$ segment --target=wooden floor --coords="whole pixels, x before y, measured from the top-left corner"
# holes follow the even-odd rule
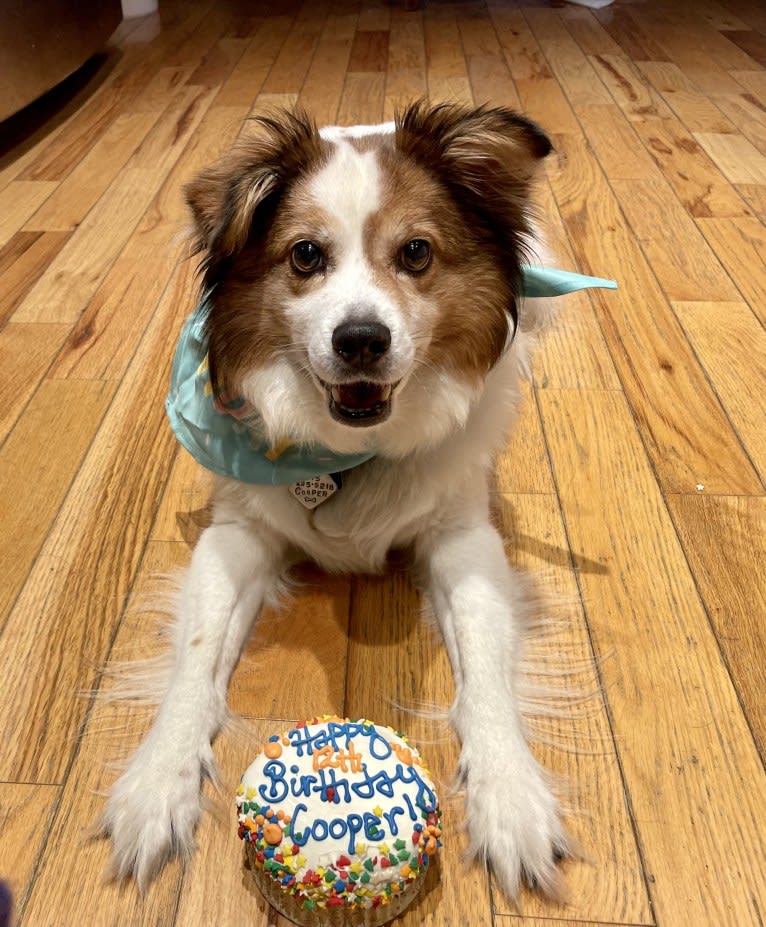
[[[400,924],[452,927],[583,927],[595,924],[750,927],[766,920],[766,494],[766,9],[759,0],[620,0],[602,12],[544,2],[436,2],[415,13],[396,2],[161,0],[162,15],[123,23],[104,60],[34,117],[0,130],[16,143],[0,164],[0,872],[13,886],[19,924],[29,927],[280,925],[247,881],[233,824],[233,788],[256,744],[283,721],[326,711],[361,715],[402,726],[420,743],[446,788],[457,750],[441,724],[407,714],[402,707],[449,704],[451,681],[442,646],[420,618],[420,601],[402,577],[313,580],[281,616],[266,615],[233,682],[230,702],[248,721],[216,745],[226,784],[199,832],[199,851],[185,871],[170,864],[145,898],[103,879],[109,846],[87,837],[114,774],[109,764],[132,749],[148,721],[144,709],[94,700],[102,665],[155,653],[161,645],[156,616],[140,605],[159,574],[186,563],[205,514],[208,479],[173,442],[162,411],[175,335],[194,301],[194,269],[177,238],[186,223],[180,186],[235,139],[247,114],[298,100],[324,122],[378,121],[413,97],[508,104],[528,112],[550,130],[557,149],[540,194],[564,266],[618,279],[621,289],[563,299],[558,327],[545,341],[517,433],[499,467],[496,500],[512,561],[531,574],[555,622],[529,655],[540,669],[590,698],[552,700],[562,717],[534,719],[542,760],[559,774],[586,859],[565,863],[571,903],[555,906],[526,891],[516,908],[479,869],[461,862],[460,796],[446,800],[446,844],[440,878]]]

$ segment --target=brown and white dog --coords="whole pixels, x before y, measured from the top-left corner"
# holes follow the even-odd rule
[[[540,127],[507,109],[414,104],[390,125],[319,130],[301,113],[259,119],[260,133],[191,183],[186,191],[204,258],[204,287],[211,295],[206,330],[213,387],[240,395],[256,410],[269,441],[323,446],[337,453],[375,455],[344,474],[343,488],[314,510],[305,509],[285,485],[252,485],[221,478],[215,488],[213,520],[197,544],[183,589],[174,643],[174,664],[153,727],[112,789],[102,823],[112,837],[115,871],[146,884],[170,854],[189,855],[200,813],[200,782],[213,771],[211,742],[225,720],[228,680],[263,602],[274,599],[286,570],[297,558],[309,558],[330,571],[381,571],[392,549],[408,548],[434,608],[454,671],[457,692],[449,716],[462,745],[458,774],[466,789],[466,811],[473,852],[488,863],[505,891],[515,897],[522,878],[551,892],[557,884],[557,861],[568,849],[558,804],[529,748],[518,700],[518,663],[524,622],[523,597],[507,564],[502,540],[490,521],[487,483],[496,450],[502,446],[518,400],[517,383],[539,322],[534,301],[520,299],[521,265],[534,247],[528,198],[538,164],[552,148]]]

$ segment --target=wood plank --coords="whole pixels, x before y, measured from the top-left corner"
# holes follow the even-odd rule
[[[144,896],[140,895],[133,884],[118,884],[106,878],[111,846],[107,840],[93,838],[90,834],[103,808],[105,794],[115,777],[114,766],[130,754],[148,728],[152,713],[145,706],[126,701],[109,702],[101,700],[92,706],[54,818],[49,822],[50,832],[70,835],[67,840],[51,840],[47,843],[22,920],[26,927],[50,923],[50,912],[54,910],[56,927],[79,927],[86,924],[96,927],[118,927],[127,923],[141,927],[173,923],[182,874],[180,863],[174,860],[163,871]],[[182,545],[157,544],[149,546],[131,606],[115,641],[113,656],[116,661],[151,656],[158,652],[157,614],[135,607],[151,587],[151,574],[172,570],[186,553]],[[113,687],[108,677],[102,684],[102,692]]]
[[[182,194],[182,187],[198,170],[217,159],[234,140],[246,114],[245,107],[210,107],[140,221],[125,247],[75,325],[50,375],[65,378],[114,379],[122,376],[151,317],[178,260],[188,258],[188,245],[178,241],[179,233],[188,223],[188,216]],[[189,313],[193,308],[196,291],[189,294]],[[131,306],[131,312],[124,311],[126,304]]]
[[[260,91],[273,64],[280,52],[292,24],[292,18],[287,15],[268,17],[257,29],[244,53],[219,91],[215,99],[215,105],[225,107],[250,107]]]
[[[748,306],[743,303],[709,302],[693,303],[675,302],[674,308],[696,353],[703,365],[761,479],[766,483],[766,431],[763,426],[766,421],[766,332]]]
[[[381,122],[382,118],[385,88],[385,75],[380,73],[368,72],[351,73],[348,71],[339,105],[337,118],[340,125],[349,125]]]
[[[605,176],[610,180],[646,180],[661,181],[661,176],[656,164],[636,133],[634,126],[616,104],[577,107],[577,113],[587,138],[598,158]]]
[[[680,121],[665,119],[632,124],[647,149],[689,213],[696,218],[715,216],[733,217],[750,215],[750,209],[691,134]]]
[[[662,179],[644,180],[614,180],[612,187],[655,274],[667,297],[672,300],[736,300],[739,296],[736,288],[691,218],[675,197],[671,188]]]
[[[595,10],[593,16],[613,38],[627,56],[634,61],[650,61],[661,62],[670,60],[665,50],[642,26],[640,19],[640,14],[634,15],[630,7],[618,7],[609,9]]]
[[[766,848],[766,838],[759,823],[766,794],[766,776],[668,514],[641,445],[629,406],[618,393],[590,393],[587,404],[576,391],[546,391],[538,394],[571,545],[603,568],[597,572],[579,571],[580,583],[597,656],[610,655],[601,665],[605,691],[648,874],[654,912],[658,923],[720,923],[758,925],[766,898],[766,876],[760,863]]]
[[[350,584],[348,578],[327,576],[310,566],[296,572],[298,585],[294,596],[287,597],[282,609],[266,609],[259,619],[252,637],[232,678],[229,701],[233,710],[242,716],[291,720],[323,714],[343,714],[345,692]],[[285,659],[291,666],[300,667],[300,684],[285,673]]]
[[[246,728],[242,725],[235,730],[224,732],[215,745],[214,751],[223,784],[219,794],[207,785],[204,794],[214,813],[205,815],[198,832],[198,848],[186,870],[174,927],[196,927],[202,923],[227,925],[245,922],[252,927],[293,927],[292,923],[278,914],[267,905],[246,865],[242,842],[237,835],[234,797],[240,778],[268,737],[283,730],[288,725],[267,721],[249,721]],[[210,891],[209,877],[215,871],[216,891]]]
[[[326,9],[318,8],[313,15],[297,18],[278,53],[262,87],[261,92],[269,94],[299,93],[306,77],[314,55],[327,13]]]
[[[516,79],[516,84],[523,110],[535,119],[549,132],[564,133],[568,135],[577,135],[582,131],[569,102],[556,79]]]
[[[521,401],[514,426],[508,437],[506,446],[496,459],[494,490],[505,493],[553,493],[554,487],[547,452],[538,412],[531,385],[523,381],[521,385]]]
[[[611,95],[590,60],[586,57],[568,31],[555,10],[535,9],[526,10],[524,15],[544,54],[550,68],[573,107],[592,104],[608,104],[613,102]]]
[[[751,58],[766,69],[766,36],[752,29],[750,30],[722,30],[721,33],[724,37],[741,49]]]
[[[766,499],[749,497],[671,496],[667,499],[670,511],[722,650],[743,704],[762,757],[766,757],[766,708],[763,697],[766,680],[766,634],[761,618],[766,607],[763,564],[766,560]]]
[[[396,11],[388,4],[383,0],[363,0],[359,14],[359,30],[382,31],[386,31],[389,29],[391,20]]]
[[[320,126],[336,123],[338,110],[355,35],[357,18],[355,14],[336,16],[332,15],[328,17],[318,43],[315,54],[299,97],[299,104],[307,110]]]
[[[191,549],[195,546],[201,532],[210,522],[212,516],[210,503],[213,475],[205,469],[184,449],[179,445],[150,535],[150,540],[183,543]]]
[[[546,693],[536,704],[541,712],[555,703],[560,712],[556,718],[530,717],[531,736],[541,738],[534,752],[560,785],[566,805],[575,810],[567,819],[568,830],[581,845],[588,861],[569,861],[562,866],[567,881],[570,904],[567,912],[577,918],[605,921],[612,917],[626,924],[651,923],[651,910],[606,708],[602,701],[587,626],[579,604],[575,570],[599,575],[601,565],[569,550],[556,496],[504,494],[500,503],[500,523],[512,565],[533,583],[532,598],[536,608],[553,624],[528,641],[525,659],[525,678]],[[561,907],[525,889],[517,907],[529,919],[560,915]],[[514,909],[495,888],[495,914],[513,913]],[[575,704],[572,693],[581,693],[588,700],[583,704]]]
[[[14,601],[49,531],[72,480],[113,396],[115,385],[82,381],[58,384],[47,381],[41,385],[0,451],[0,588],[0,626]],[[30,485],[29,473],[36,474]],[[51,435],[56,435],[58,440],[51,441]]]
[[[624,50],[596,18],[592,10],[578,6],[562,6],[559,14],[568,31],[586,56],[595,55],[619,55],[626,56]]]
[[[424,35],[427,69],[428,94],[431,102],[457,102],[472,105],[473,100],[466,62],[462,52],[459,29],[455,15],[449,8],[428,7],[424,16]]]
[[[135,229],[175,161],[185,147],[211,101],[214,91],[200,88],[190,88],[180,92],[170,104],[157,125],[86,218],[14,314],[14,322],[76,322]]]
[[[400,10],[392,10],[389,37],[389,55],[385,93],[384,119],[389,120],[393,119],[398,111],[412,101],[426,95],[426,60],[422,14],[418,12],[408,12]]]
[[[711,486],[710,492],[760,492],[760,483],[690,347],[679,324],[630,230],[611,190],[580,138],[556,139],[559,147],[567,151],[568,169],[553,181],[554,192],[576,254],[585,272],[617,279],[620,287],[616,292],[593,291],[593,301],[612,355],[663,488],[669,491],[693,491],[698,482]]]
[[[698,225],[720,260],[729,273],[753,311],[764,325],[766,323],[766,230],[761,222],[754,218],[734,219],[715,219],[699,219]]]
[[[355,34],[348,63],[348,70],[355,72],[386,72],[388,57],[388,44],[389,34],[387,30],[367,31],[358,30]]]
[[[45,202],[25,224],[25,229],[33,231],[67,231],[76,228],[83,220],[88,212],[112,183],[156,121],[156,113],[122,114],[117,118]]]
[[[751,184],[738,184],[736,187],[737,191],[742,197],[750,208],[754,215],[758,217],[762,223],[766,224],[766,184],[753,185]]]
[[[181,265],[158,310],[96,436],[11,613],[0,641],[0,658],[6,668],[6,685],[0,695],[0,716],[4,729],[18,732],[0,759],[0,778],[59,782],[77,745],[76,737],[87,706],[75,693],[93,684],[93,677],[108,651],[127,592],[131,587],[172,460],[173,438],[165,420],[163,402],[168,382],[171,353],[167,347],[173,343],[187,309],[193,271],[189,265]]]
[[[589,61],[611,94],[614,100],[630,120],[644,120],[654,118],[663,118],[669,116],[670,112],[666,104],[637,67],[622,55],[601,55],[587,56]]]
[[[207,52],[197,67],[193,71],[186,82],[190,85],[209,87],[220,87],[234,70],[249,44],[249,39],[229,36],[224,36]]]
[[[533,380],[538,388],[620,389],[621,385],[588,293],[581,291],[553,301],[553,315],[550,327],[543,333],[533,359]],[[555,266],[577,269],[578,263],[549,185],[544,184],[537,197],[546,220],[545,233],[546,242]]]
[[[51,261],[66,243],[70,236],[68,232],[28,232],[22,231],[15,234],[0,251],[0,327],[4,326],[17,307]]]
[[[473,99],[478,104],[509,107],[518,110],[522,107],[516,87],[506,63],[505,58],[501,55],[479,54],[467,56],[467,66]]]
[[[488,8],[502,49],[513,78],[517,80],[547,80],[553,76],[537,39],[534,35],[521,10],[513,9],[506,5],[490,4]]]
[[[724,175],[731,183],[758,184],[766,183],[766,156],[757,150],[754,145],[743,136],[738,134],[725,134],[694,132],[695,138],[721,170]]]
[[[45,786],[2,782],[0,786],[0,871],[13,896],[16,912],[22,906],[33,876],[35,861],[48,836],[46,828],[41,826],[41,822],[49,819],[60,792],[59,787],[52,785]]]
[[[9,323],[0,333],[0,443],[4,440],[39,384],[65,340],[69,331],[68,326],[57,325]]]
[[[345,714],[350,717],[365,717],[406,732],[425,757],[436,783],[444,813],[443,826],[446,835],[439,867],[441,878],[427,897],[428,904],[401,917],[402,927],[414,927],[418,924],[440,927],[469,923],[474,927],[490,927],[492,920],[487,877],[478,864],[466,865],[460,858],[466,847],[466,833],[461,829],[462,803],[448,791],[456,766],[459,748],[442,724],[410,714],[405,708],[425,704],[447,707],[453,696],[453,684],[446,654],[434,635],[420,620],[420,600],[400,571],[385,577],[361,577],[353,579],[349,654]]]
[[[714,102],[705,94],[695,91],[673,90],[662,93],[663,98],[674,113],[691,132],[715,133],[724,134],[737,132],[737,126],[722,112],[721,107]]]
[[[4,246],[25,224],[40,206],[56,190],[58,183],[50,181],[13,180],[4,189],[0,190],[0,247]]]
[[[746,93],[734,95],[721,94],[714,97],[716,104],[729,118],[738,131],[756,147],[761,154],[766,154],[766,109],[759,99],[752,94]]]

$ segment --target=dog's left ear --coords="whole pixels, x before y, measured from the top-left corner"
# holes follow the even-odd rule
[[[496,195],[513,196],[515,192],[525,197],[540,161],[552,151],[552,143],[544,131],[533,121],[506,108],[484,107],[472,108],[454,104],[442,104],[430,107],[421,101],[410,106],[396,119],[396,139],[397,147],[441,173],[450,184],[459,186],[479,197]]]

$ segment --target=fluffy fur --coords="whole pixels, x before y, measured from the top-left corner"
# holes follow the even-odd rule
[[[213,293],[208,329],[214,388],[243,395],[259,412],[271,441],[315,442],[344,453],[375,449],[373,460],[345,474],[343,490],[310,513],[285,488],[217,481],[212,525],[200,537],[182,593],[172,669],[153,727],[109,795],[102,825],[112,835],[115,872],[134,875],[143,888],[171,853],[189,855],[200,812],[200,783],[214,769],[210,744],[225,719],[227,683],[264,601],[273,597],[290,562],[309,557],[329,571],[379,571],[391,549],[409,548],[434,609],[453,668],[457,692],[449,717],[462,745],[459,765],[473,852],[488,863],[505,891],[515,897],[523,878],[552,893],[557,887],[557,861],[569,847],[546,775],[529,751],[519,705],[519,662],[524,602],[489,514],[487,480],[517,404],[517,379],[538,325],[533,301],[519,301],[520,265],[530,247],[529,191],[537,165],[551,145],[537,125],[507,110],[416,104],[388,126],[322,130],[300,113],[259,120],[259,133],[186,189],[203,257],[204,287]],[[359,327],[390,336],[356,342]],[[352,349],[339,338],[352,326]]]

